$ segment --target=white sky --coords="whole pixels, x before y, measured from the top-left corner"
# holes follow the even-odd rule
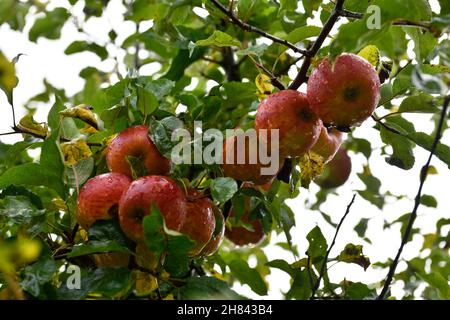
[[[381,142],[378,132],[372,128],[373,122],[369,120],[356,130],[354,135],[371,141],[374,150],[370,163],[373,174],[382,180],[382,191],[388,191],[396,195],[405,194],[410,198],[399,201],[390,199],[382,212],[359,196],[341,230],[333,251],[330,257],[335,257],[350,242],[364,245],[364,252],[373,262],[382,261],[393,258],[400,244],[400,223],[387,230],[383,230],[384,220],[392,221],[404,214],[411,211],[419,183],[419,170],[425,162],[429,153],[420,148],[415,148],[416,164],[413,169],[406,171],[387,165],[380,153]],[[112,70],[113,64],[112,59],[102,62],[95,55],[88,53],[66,56],[63,51],[72,41],[86,39],[85,35],[79,34],[72,23],[67,23],[63,29],[61,39],[56,41],[40,38],[37,44],[28,41],[27,35],[12,31],[6,25],[0,26],[0,50],[10,58],[20,53],[24,53],[17,65],[17,72],[20,82],[15,91],[16,115],[18,119],[26,113],[22,106],[29,98],[43,90],[42,80],[46,78],[54,86],[64,88],[70,96],[79,91],[83,85],[83,80],[78,77],[79,70],[87,66],[93,66],[106,71]],[[450,199],[448,192],[449,168],[435,157],[432,162],[440,174],[429,176],[425,184],[424,193],[433,195],[438,201],[438,209],[431,209],[421,205],[415,226],[421,226],[423,234],[434,232],[436,221],[442,217],[450,217]],[[313,199],[318,187],[313,185],[310,191],[302,189],[299,197],[288,202],[296,214],[297,227],[292,230],[293,242],[299,246],[299,252],[304,253],[307,248],[306,234],[316,225],[320,226],[329,244],[334,234],[334,229],[322,219],[320,213],[306,210],[304,206],[305,199]],[[134,31],[134,24],[122,21],[124,10],[120,4],[121,0],[112,0],[106,11],[107,18],[91,18],[85,26],[85,30],[100,44],[105,43],[111,24],[116,28],[119,43]],[[337,223],[343,214],[355,190],[364,189],[364,185],[357,178],[356,173],[361,172],[366,159],[361,155],[351,154],[353,165],[352,175],[347,183],[337,190],[339,195],[330,197],[322,209]],[[383,279],[387,271],[381,272],[370,267],[365,271],[359,266],[340,263],[331,268],[330,277],[332,281],[339,282],[344,279],[369,283],[375,283]],[[273,269],[267,279],[270,287],[268,298],[277,299],[282,297],[280,290],[284,292],[289,291],[289,277],[283,272]],[[413,122],[417,131],[431,133],[434,128],[429,115],[411,115],[406,118]],[[12,122],[10,108],[4,95],[0,93],[0,106],[3,110],[0,119],[0,132],[7,132]],[[371,219],[366,236],[372,240],[372,244],[362,241],[352,229],[362,217]],[[292,254],[272,245],[264,249],[270,260],[283,258],[293,263]],[[422,240],[421,236],[415,236],[412,242],[405,247],[403,257],[407,259],[417,256]],[[37,104],[38,110],[36,117],[37,121],[45,121],[50,105]],[[236,290],[251,297],[258,298],[247,286],[236,285]],[[68,0],[50,0],[50,7],[68,6]],[[13,143],[22,139],[19,135],[1,137],[2,142]],[[450,146],[450,132],[448,129],[441,141]],[[393,293],[399,297],[402,295],[401,285],[393,286]],[[123,56],[125,52],[117,52],[114,47],[107,47],[111,54]],[[140,69],[142,74],[154,72],[154,66]],[[79,3],[75,8],[74,13],[79,14],[83,8]],[[433,9],[437,7],[437,1],[432,0]],[[26,31],[32,26],[31,20],[27,24]],[[398,270],[405,266],[400,264]],[[251,265],[256,261],[249,260]]]

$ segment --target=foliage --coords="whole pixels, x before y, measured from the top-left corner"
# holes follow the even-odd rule
[[[372,262],[363,252],[362,243],[377,240],[367,238],[365,233],[370,219],[362,218],[354,228],[361,242],[340,247],[336,256],[328,256],[330,240],[324,237],[320,225],[311,230],[303,241],[309,244],[306,254],[297,252],[291,233],[298,217],[285,201],[307,191],[310,181],[294,166],[289,184],[277,179],[267,193],[244,190],[239,183],[223,174],[216,165],[176,165],[170,175],[184,184],[209,189],[214,202],[224,210],[232,204],[237,209],[245,191],[252,200],[252,216],[262,221],[266,234],[285,235],[285,242],[276,243],[296,257],[294,262],[267,259],[264,249],[270,239],[257,246],[236,249],[227,240],[213,256],[191,259],[186,255],[193,243],[186,236],[170,233],[164,227],[164,220],[157,210],[144,219],[145,241],[160,262],[157,268],[144,268],[136,263],[116,268],[97,268],[93,260],[96,253],[132,253],[134,248],[114,222],[97,223],[87,233],[79,228],[75,220],[77,192],[88,178],[106,172],[105,147],[112,136],[131,125],[148,124],[153,142],[164,156],[169,156],[174,145],[170,135],[179,127],[195,132],[194,121],[202,121],[203,129],[214,128],[221,130],[252,126],[259,99],[293,82],[287,71],[296,71],[304,58],[298,53],[311,48],[335,8],[330,1],[289,1],[245,0],[233,1],[232,15],[239,21],[232,21],[218,8],[217,2],[228,8],[230,1],[190,0],[123,0],[126,22],[136,24],[136,31],[121,42],[117,37],[118,24],[110,27],[108,43],[97,43],[94,39],[72,41],[64,51],[68,55],[88,53],[116,64],[112,70],[87,65],[79,74],[85,81],[81,91],[69,97],[55,84],[44,81],[45,90],[26,105],[30,113],[13,125],[13,133],[23,133],[23,140],[11,145],[0,143],[0,298],[61,299],[105,298],[118,299],[197,299],[212,298],[243,299],[231,287],[236,282],[247,285],[256,295],[265,296],[272,287],[265,279],[276,268],[290,275],[291,287],[284,295],[286,299],[332,298],[339,299],[374,299],[381,284],[329,280],[328,270],[332,263],[352,263],[364,268],[389,268],[391,261]],[[346,0],[343,7],[357,16],[339,18],[344,23],[332,31],[333,37],[321,47],[307,72],[311,71],[322,57],[348,52],[359,53],[376,66],[383,82],[380,103],[371,124],[383,141],[382,155],[387,164],[406,172],[415,166],[415,149],[433,150],[435,132],[418,132],[405,115],[411,113],[420,114],[426,122],[431,116],[436,127],[450,80],[449,6],[447,0],[440,0],[440,10],[432,10],[427,0]],[[38,43],[42,38],[58,40],[66,25],[75,23],[81,35],[87,21],[104,16],[108,1],[72,0],[67,8],[55,8],[44,1],[2,0],[0,4],[0,25],[28,34],[29,40]],[[420,255],[404,262],[408,266],[395,274],[394,281],[404,283],[405,298],[450,299],[449,218],[437,221],[435,230],[422,235],[414,227],[411,234],[424,238]],[[388,200],[403,198],[383,191],[380,178],[372,174],[369,164],[372,157],[371,142],[350,132],[345,145],[353,156],[363,155],[369,163],[357,174],[361,187],[356,191],[361,198],[381,209]],[[18,58],[7,57],[0,51],[0,88],[13,108],[13,90],[20,82],[15,73]],[[38,101],[52,104],[46,123],[36,123],[31,106]],[[333,191],[319,190],[309,207],[323,214],[325,220],[335,225],[321,207]],[[369,3],[381,9],[380,29],[368,29],[367,24],[372,15],[367,11]],[[81,290],[71,290],[65,285],[71,281],[69,268],[79,266],[81,274]],[[439,142],[436,157],[450,167],[450,147]],[[421,205],[436,208],[439,200],[430,195],[420,197]],[[160,67],[150,75],[140,75],[140,68],[155,63]],[[404,232],[409,218],[408,213],[385,227],[401,225]],[[123,60],[114,59],[108,46],[126,53]],[[82,16],[72,17],[73,5],[84,8]],[[317,17],[323,26],[308,25],[308,18]],[[268,35],[275,35],[280,41],[262,42]],[[40,151],[39,158],[30,156],[29,150]],[[242,28],[242,22],[263,32]],[[319,278],[323,280],[316,292],[313,288]],[[249,264],[250,257],[257,260],[256,267]],[[118,72],[125,65],[128,74]],[[299,49],[296,53],[286,43]]]

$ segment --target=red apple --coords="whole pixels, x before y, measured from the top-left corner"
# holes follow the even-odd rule
[[[305,94],[292,90],[284,90],[270,95],[263,101],[259,105],[255,121],[255,126],[257,130],[266,129],[279,129],[279,141],[280,155],[293,157],[301,155],[310,150],[317,140],[320,132],[320,121],[309,105]]]
[[[106,173],[89,179],[81,189],[77,201],[77,218],[78,222],[84,229],[88,229],[92,224],[99,220],[107,220],[117,216],[119,203],[121,197],[131,183],[131,179],[124,175],[119,173]]]
[[[242,181],[249,181],[258,184],[262,184],[273,179],[283,164],[284,158],[279,156],[275,159],[271,159],[271,161],[275,161],[279,164],[273,166],[273,174],[263,174],[261,169],[271,167],[271,163],[263,164],[259,155],[259,148],[263,148],[262,154],[270,156],[267,152],[267,145],[255,135],[257,142],[253,142],[246,138],[244,145],[244,150],[239,150],[238,138],[237,134],[224,139],[222,159],[223,161],[222,168],[226,176]],[[239,156],[243,157],[243,163],[239,163]]]
[[[341,147],[334,157],[325,167],[324,171],[315,181],[321,188],[326,189],[336,188],[344,184],[348,179],[350,175],[352,166],[350,157],[348,155],[346,150]]]
[[[119,220],[122,229],[128,237],[136,242],[140,242],[144,241],[142,220],[145,216],[151,214],[151,206],[156,206],[164,218],[166,226],[170,229],[176,231],[180,231],[185,220],[186,216],[186,198],[184,193],[176,183],[168,177],[154,175],[152,176],[146,176],[133,181],[121,198],[119,204]]]
[[[220,228],[219,230],[215,230],[215,234],[213,234],[211,238],[204,248],[202,250],[200,254],[200,255],[205,256],[209,256],[215,253],[219,248],[223,240],[225,231],[225,221],[222,213],[218,207],[214,205],[213,206],[213,211],[215,218],[216,228]]]
[[[108,167],[110,171],[124,174],[132,178],[132,172],[130,164],[126,157],[134,157],[140,159],[147,175],[165,175],[169,173],[170,169],[170,160],[162,156],[150,138],[148,132],[148,126],[140,125],[127,128],[116,136],[112,141],[108,148],[106,159]]]
[[[318,141],[316,143],[310,150],[323,157],[325,163],[329,162],[334,156],[340,147],[342,143],[342,139],[343,133],[334,128],[328,129],[324,126],[322,126]]]
[[[213,210],[214,203],[208,198],[204,196],[199,192],[195,190],[188,190],[188,197],[186,217],[185,221],[180,231],[196,242],[195,247],[189,252],[189,256],[197,256],[210,240],[215,229],[215,218]]]
[[[361,57],[353,54],[342,54],[332,63],[328,59],[324,59],[312,73],[308,80],[307,95],[311,107],[325,124],[346,128],[359,125],[371,115],[375,109],[380,99],[380,81],[376,70],[370,63]]]

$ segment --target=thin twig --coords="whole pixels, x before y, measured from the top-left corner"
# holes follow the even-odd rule
[[[232,23],[244,30],[244,31],[256,33],[277,43],[279,43],[291,49],[295,52],[300,53],[304,55],[308,55],[309,54],[308,50],[304,50],[299,48],[286,40],[277,37],[270,34],[243,21],[234,15],[232,11],[228,9],[224,6],[217,0],[210,0],[214,5],[217,8],[227,16],[228,16]]]
[[[310,299],[314,299],[316,293],[320,285],[323,276],[324,276],[329,255],[334,245],[339,232],[342,225],[347,216],[348,215],[353,204],[356,196],[356,194],[354,194],[352,198],[350,203],[348,205],[345,212],[338,225],[336,229],[334,237],[331,244],[328,249],[324,258],[319,274],[319,276],[316,282],[312,291]]]
[[[409,240],[410,235],[413,228],[414,222],[417,216],[417,212],[419,207],[422,194],[422,190],[427,176],[428,169],[430,165],[433,156],[441,138],[443,125],[445,120],[450,100],[450,96],[445,97],[443,106],[440,117],[435,136],[427,161],[420,171],[420,182],[418,191],[415,200],[414,206],[409,218],[408,224],[403,235],[401,243],[395,258],[391,265],[383,287],[377,299],[378,300],[383,300],[385,297],[389,289],[395,273],[396,268],[398,264],[402,252],[405,245]]]
[[[289,87],[289,89],[297,90],[303,83],[307,81],[307,72],[312,62],[313,57],[317,54],[323,44],[323,43],[331,31],[335,24],[343,13],[343,5],[346,0],[337,0],[337,1],[333,10],[316,40],[310,50],[308,55],[305,55],[305,59],[296,77]]]
[[[397,20],[392,23],[392,24],[396,26],[409,26],[416,27],[424,29],[429,30],[431,26],[429,22],[418,22],[406,20]]]
[[[250,57],[254,64],[265,73],[268,75],[273,86],[274,86],[280,90],[285,90],[285,86],[281,83],[275,75],[263,65],[251,57]]]
[[[44,140],[48,137],[47,136],[36,133],[28,132],[26,132],[22,130],[18,127],[14,127],[12,132],[0,133],[0,136],[16,134],[28,134],[36,138]],[[102,144],[100,143],[90,142],[86,142],[88,146],[102,146]],[[60,137],[60,141],[66,142],[70,142],[71,140],[67,138],[63,137]]]

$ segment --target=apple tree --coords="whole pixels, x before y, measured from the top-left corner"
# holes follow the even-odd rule
[[[242,284],[251,291],[250,297],[263,297],[280,288],[267,277],[276,270],[289,278],[289,288],[280,292],[285,299],[389,299],[392,285],[403,283],[401,299],[450,299],[450,218],[440,218],[426,234],[416,222],[424,206],[437,211],[439,199],[424,192],[429,174],[448,175],[448,169],[438,172],[432,161],[450,166],[450,148],[441,139],[448,130],[450,51],[450,6],[448,0],[326,0],[93,0],[41,1],[1,0],[0,5],[0,28],[26,35],[31,42],[60,41],[68,27],[76,29],[77,36],[60,55],[79,56],[90,54],[109,65],[87,65],[78,72],[84,87],[75,94],[66,94],[65,85],[44,80],[44,90],[22,105],[15,103],[15,88],[22,85],[19,72],[21,61],[34,53],[17,51],[10,57],[3,52],[14,43],[0,43],[0,82],[3,118],[11,116],[10,125],[2,128],[1,138],[15,136],[16,143],[0,143],[0,299],[246,299]],[[172,138],[181,129],[191,137],[183,150],[193,149],[192,157],[206,153],[214,137],[201,134],[213,129],[218,137],[226,130],[279,129],[279,166],[274,174],[261,175],[261,162],[225,164],[204,161],[188,163],[173,160],[173,150],[180,147],[181,137]],[[408,176],[419,165],[415,199],[383,189],[384,179],[371,171],[374,161]],[[335,240],[349,236],[340,232],[352,210],[355,201],[375,208],[385,218],[385,225],[366,235],[370,219],[361,216],[353,227],[358,238],[342,246]],[[363,249],[383,239],[385,233],[400,226],[397,254],[374,260]],[[336,263],[364,269],[376,269],[384,275],[379,281],[352,281],[332,274]],[[110,6],[121,7],[122,21],[111,21],[102,43],[85,28],[86,24],[108,20]],[[335,204],[339,219],[323,208],[337,198],[353,178],[357,183],[350,198]],[[410,211],[394,219],[388,218],[387,203],[406,199]],[[307,211],[322,218],[319,224],[299,236],[298,226],[308,219]],[[414,237],[421,241],[413,257],[405,258],[401,253]],[[36,105],[51,107],[44,122],[36,120]],[[237,137],[231,136],[223,143],[223,156],[227,156]],[[418,151],[428,154],[425,163],[415,162]],[[275,248],[289,254],[276,257],[269,252]],[[133,31],[123,36],[123,26],[133,25]],[[26,109],[24,117],[15,118],[18,110]],[[382,145],[379,151],[372,147],[375,139]],[[428,132],[415,129],[425,122]],[[292,205],[303,194],[307,201]],[[363,165],[352,165],[356,158]]]

